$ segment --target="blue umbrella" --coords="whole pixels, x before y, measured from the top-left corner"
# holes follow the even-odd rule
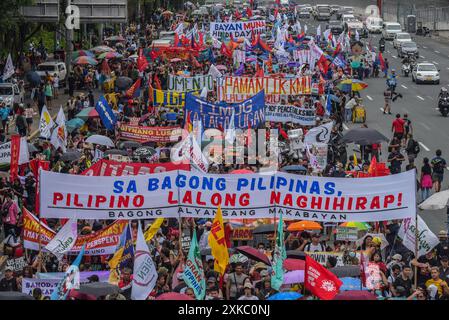
[[[339,279],[342,281],[342,286],[340,287],[340,291],[344,291],[361,290],[368,290],[368,289],[361,286],[361,280],[358,278],[348,277],[344,277]]]
[[[36,85],[40,84],[41,82],[41,78],[37,72],[33,71],[28,71],[26,75],[26,78],[31,84]]]
[[[75,118],[66,122],[66,126],[69,133],[73,132],[75,130],[80,128],[84,125],[85,121],[83,119],[79,118]]]
[[[296,300],[302,297],[303,295],[299,293],[295,292],[279,292],[268,298],[267,300]]]

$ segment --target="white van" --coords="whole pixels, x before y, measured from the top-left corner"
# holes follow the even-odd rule
[[[372,33],[381,33],[382,31],[383,26],[383,22],[382,18],[378,17],[367,17],[365,21],[366,26],[369,32]]]
[[[0,102],[4,102],[7,106],[12,107],[15,103],[20,104],[18,103],[23,103],[24,99],[23,92],[21,92],[17,84],[9,83],[0,83]]]
[[[402,28],[400,24],[396,22],[385,22],[383,25],[382,36],[387,40],[393,40],[396,33],[402,32]]]

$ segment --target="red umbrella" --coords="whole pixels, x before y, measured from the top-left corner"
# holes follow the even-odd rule
[[[260,252],[256,249],[252,247],[248,246],[242,246],[234,248],[236,251],[255,261],[259,261],[266,264],[267,265],[271,265],[271,263],[268,257],[264,254]]]
[[[194,300],[194,299],[184,294],[182,294],[174,292],[170,292],[162,294],[160,296],[155,299],[156,300]]]
[[[284,260],[283,267],[288,271],[301,270],[305,270],[305,260],[303,260],[287,258],[287,259]]]
[[[239,170],[235,170],[230,173],[232,174],[253,174],[254,172],[254,171],[246,169],[237,169]]]
[[[371,292],[367,291],[358,290],[354,290],[352,291],[345,291],[340,293],[335,296],[334,300],[377,300],[377,298],[375,294]]]
[[[68,297],[68,299],[83,300],[96,300],[98,299],[94,296],[90,294],[80,292],[73,289],[69,292]]]

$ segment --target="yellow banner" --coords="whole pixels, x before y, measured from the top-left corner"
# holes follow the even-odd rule
[[[150,87],[150,96],[152,99],[154,106],[158,105],[162,105],[168,107],[184,107],[185,103],[186,93],[188,92],[182,92],[168,91],[160,90]],[[193,91],[194,94],[199,94],[199,91]]]
[[[223,219],[222,214],[221,207],[218,207],[211,229],[210,233],[208,237],[208,241],[210,246],[212,255],[215,260],[214,266],[214,270],[218,272],[223,275],[229,262],[229,256],[228,249],[226,244],[224,228]]]

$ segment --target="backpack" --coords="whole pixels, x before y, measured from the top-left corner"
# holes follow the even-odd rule
[[[413,152],[416,156],[420,151],[420,148],[419,143],[415,140],[414,141]]]

